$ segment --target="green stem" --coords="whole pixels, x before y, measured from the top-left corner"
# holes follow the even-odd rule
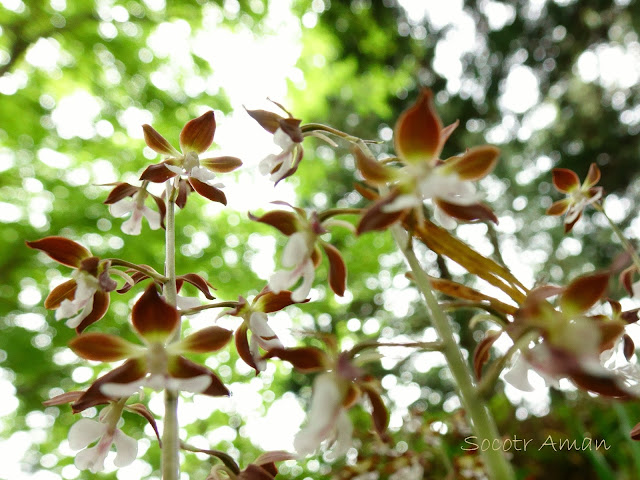
[[[614,233],[618,238],[624,247],[631,256],[635,265],[640,273],[640,258],[636,250],[629,240],[625,236],[619,228],[607,214],[604,209],[603,205],[597,202],[593,204],[595,209],[604,215],[608,222],[611,228]]]
[[[147,275],[157,281],[164,284],[168,279],[151,268],[136,264],[123,260],[115,258],[110,258],[105,260],[111,262],[111,266],[123,266],[141,273]]]
[[[474,384],[470,369],[455,339],[453,330],[448,319],[440,307],[432,289],[429,278],[409,244],[408,237],[399,225],[394,225],[391,229],[394,239],[404,255],[413,273],[417,285],[424,297],[428,314],[438,332],[448,366],[457,385],[462,405],[470,420],[479,445],[486,439],[491,446],[493,441],[500,438],[494,420],[485,404],[479,396]],[[481,452],[482,457],[492,480],[511,480],[515,478],[513,470],[500,449],[489,448]]]
[[[180,446],[178,418],[177,414],[178,404],[178,393],[165,388],[165,403],[164,424],[162,440],[162,480],[178,480],[180,475],[179,452]],[[165,275],[168,279],[164,284],[164,297],[169,304],[176,306],[177,300],[175,259],[175,203],[171,200],[173,191],[170,179],[166,183],[167,212],[166,217],[166,236]],[[181,331],[180,324],[169,342],[174,342],[180,338]]]

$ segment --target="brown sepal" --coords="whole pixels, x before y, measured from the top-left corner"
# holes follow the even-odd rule
[[[64,265],[74,268],[80,268],[82,260],[92,256],[90,252],[86,248],[75,242],[66,238],[58,236],[52,236],[34,241],[25,241],[26,245],[34,249],[41,250],[54,260]]]
[[[83,332],[89,326],[103,318],[108,310],[110,302],[110,297],[108,293],[99,290],[94,294],[93,301],[93,307],[91,313],[85,318],[82,321],[76,328],[76,332],[79,334]]]
[[[332,245],[322,241],[322,246],[329,260],[329,284],[332,290],[339,296],[343,296],[345,291],[347,274],[346,266],[340,252]]]
[[[266,353],[263,358],[266,359],[276,357],[291,363],[296,370],[303,373],[311,373],[325,370],[330,363],[325,352],[315,347],[297,347],[295,348],[275,348]]]
[[[190,176],[188,180],[193,189],[199,194],[204,197],[212,201],[220,203],[226,206],[227,202],[226,196],[223,191],[217,188]]]

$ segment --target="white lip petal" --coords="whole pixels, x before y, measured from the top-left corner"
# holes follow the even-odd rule
[[[134,203],[131,198],[127,197],[109,206],[109,210],[111,214],[115,217],[121,217],[131,212],[134,208]]]
[[[288,150],[293,148],[295,144],[291,139],[292,138],[279,127],[274,134],[273,140],[275,144],[284,150]]]
[[[139,391],[141,387],[145,385],[146,382],[144,378],[127,383],[105,383],[100,387],[100,391],[105,395],[109,397],[116,398],[128,397]]]
[[[268,284],[271,291],[276,294],[282,291],[287,289],[291,285],[295,284],[300,277],[302,273],[301,271],[293,270],[290,271],[286,270],[282,270],[274,273],[270,278]]]
[[[451,230],[456,228],[457,222],[450,216],[443,211],[443,210],[436,206],[434,210],[434,219],[444,228]]]
[[[267,351],[273,348],[283,348],[283,345],[267,322],[267,315],[263,312],[255,312],[250,316],[249,327],[253,335],[252,340],[254,336],[259,345]]]
[[[294,445],[296,452],[302,456],[313,453],[320,445],[320,444],[330,436],[336,426],[341,408],[341,396],[332,374],[326,373],[316,377],[313,386],[313,394],[309,411],[307,425],[295,436]]]
[[[183,173],[183,168],[165,163],[164,166],[171,171],[179,175]]]
[[[292,293],[291,297],[294,302],[301,302],[306,299],[309,294],[310,290],[312,286],[315,275],[315,268],[312,261],[310,259],[305,263],[302,274],[303,281],[301,285]]]
[[[73,450],[79,450],[83,449],[99,438],[106,432],[107,426],[94,420],[86,418],[82,418],[71,426],[69,430],[68,437],[69,447]]]
[[[210,181],[216,178],[216,175],[212,172],[205,168],[196,166],[191,169],[190,176],[197,179],[204,183],[210,183]]]
[[[195,393],[200,393],[207,389],[211,383],[212,379],[207,375],[201,375],[193,377],[181,379],[175,378],[169,378],[167,381],[167,389],[175,391],[185,391]]]
[[[536,389],[529,383],[528,376],[529,371],[531,368],[530,364],[525,360],[523,354],[517,353],[515,359],[512,361],[512,365],[509,371],[503,377],[505,381],[520,391],[528,392],[532,392]]]
[[[161,217],[159,213],[153,210],[148,207],[144,206],[143,209],[143,215],[147,220],[151,229],[156,230],[161,227]]]
[[[332,450],[333,455],[337,458],[341,457],[347,453],[352,444],[353,429],[353,425],[347,413],[344,409],[341,409],[338,418],[336,426],[336,436],[335,443]]]
[[[266,367],[266,361],[262,359],[260,353],[258,339],[258,335],[252,334],[250,339],[249,350],[253,359],[255,364],[259,371],[264,371]]]
[[[400,195],[391,202],[380,209],[386,213],[399,211],[419,206],[421,204],[421,200],[417,196],[413,194],[403,194],[405,195]]]
[[[201,301],[195,297],[189,297],[178,295],[177,294],[176,301],[178,309],[185,310],[196,307],[201,305]]]
[[[114,443],[116,448],[117,454],[114,460],[115,467],[124,467],[131,464],[136,459],[138,450],[138,445],[136,440],[128,436],[119,430],[116,430],[114,436]]]
[[[633,296],[636,298],[640,298],[640,281],[637,281],[632,284],[632,288]]]
[[[282,258],[282,263],[285,268],[293,267],[302,263],[309,255],[309,251],[306,240],[306,235],[302,232],[295,232],[290,237],[283,251]]]
[[[141,234],[143,212],[138,209],[134,209],[131,217],[122,224],[121,229],[126,234],[135,236]]]
[[[278,159],[278,155],[271,154],[260,161],[259,166],[259,172],[263,175],[267,175],[271,173],[271,172],[279,162]]]

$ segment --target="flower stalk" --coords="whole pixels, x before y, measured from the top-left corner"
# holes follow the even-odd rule
[[[165,389],[165,406],[162,454],[162,480],[178,480],[180,468],[179,457],[180,442],[179,437],[179,429],[177,413],[178,403],[178,392],[170,389]],[[175,203],[172,199],[173,191],[172,182],[170,178],[166,183],[167,213],[166,218],[165,253],[165,275],[167,279],[163,289],[165,300],[171,305],[175,307],[177,302],[176,271],[175,264]],[[181,329],[179,324],[170,342],[174,342],[180,339]]]
[[[608,222],[610,227],[613,232],[618,238],[627,252],[628,252],[632,259],[639,272],[640,270],[640,257],[634,247],[628,239],[616,224],[609,216],[604,209],[603,204],[599,202],[595,202],[593,205],[598,212],[602,213]]]
[[[485,440],[492,441],[500,438],[495,422],[485,404],[478,397],[478,393],[473,381],[471,372],[454,337],[454,333],[448,319],[440,307],[431,287],[429,279],[409,243],[407,235],[399,225],[392,225],[391,231],[397,245],[404,255],[413,273],[416,283],[424,298],[427,311],[439,336],[443,353],[458,389],[462,405],[471,422],[473,430],[480,444]],[[512,468],[500,450],[487,449],[481,453],[489,473],[490,478],[494,480],[513,480],[515,476]]]

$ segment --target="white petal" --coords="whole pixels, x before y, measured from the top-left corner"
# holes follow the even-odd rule
[[[519,353],[516,353],[517,356],[512,360],[512,365],[509,371],[504,375],[503,379],[508,383],[517,389],[526,392],[532,392],[536,389],[529,383],[528,376],[529,370],[531,369],[530,364],[525,360],[523,355]]]
[[[273,169],[280,163],[278,155],[271,154],[260,161],[259,166],[259,170],[260,174],[265,175],[270,174]]]
[[[282,258],[282,265],[288,268],[301,264],[309,255],[309,248],[306,239],[306,234],[303,232],[295,232],[290,237],[283,251]]]
[[[74,316],[84,305],[80,305],[80,303],[70,300],[66,299],[61,302],[60,306],[56,310],[56,320],[60,320],[66,318]]]
[[[296,270],[283,270],[275,272],[270,278],[268,284],[271,291],[276,294],[288,288],[292,285],[296,283],[302,274],[301,269],[300,271]]]
[[[295,145],[290,136],[286,133],[279,127],[274,134],[273,140],[275,144],[284,150],[292,149]]]
[[[255,364],[259,371],[264,371],[266,368],[266,361],[261,358],[258,341],[258,336],[252,333],[249,345],[249,350],[253,359]]]
[[[640,298],[640,281],[637,281],[632,284],[632,289],[634,299],[635,298]]]
[[[126,397],[130,396],[139,391],[142,386],[146,385],[146,379],[142,378],[128,383],[107,383],[103,384],[100,388],[101,393],[109,397],[118,398]]]
[[[333,455],[337,458],[342,457],[348,451],[352,444],[353,425],[345,410],[341,408],[336,427],[336,439],[332,451]]]
[[[404,210],[408,208],[412,208],[420,205],[421,201],[416,195],[412,194],[403,194],[405,195],[400,195],[390,203],[383,206],[381,210],[388,213],[393,212]]]
[[[443,210],[436,206],[434,209],[434,217],[437,222],[444,228],[449,229],[447,230],[452,230],[456,228],[457,224],[456,220],[444,212]]]
[[[295,436],[294,443],[295,450],[302,456],[313,453],[320,445],[324,440],[328,438],[335,428],[341,408],[341,394],[332,374],[327,373],[319,375],[315,380],[313,387],[313,395],[309,412],[307,425]]]
[[[68,437],[69,447],[73,450],[80,450],[85,448],[104,434],[107,429],[106,425],[87,418],[82,418],[71,426],[69,430]]]
[[[190,176],[205,183],[210,183],[210,181],[216,178],[215,174],[209,170],[203,167],[196,166],[191,169]]]
[[[315,268],[312,261],[308,260],[305,264],[302,275],[303,281],[301,285],[297,289],[293,291],[291,297],[294,302],[301,302],[306,299],[309,294],[310,290],[312,286],[315,275]]]
[[[267,322],[267,315],[263,312],[255,312],[250,315],[249,327],[253,335],[260,346],[266,350],[269,350],[273,348],[283,348],[283,345]]]
[[[148,207],[144,206],[143,209],[143,215],[147,220],[151,229],[156,230],[161,227],[161,217],[159,213],[153,210]]]
[[[210,376],[206,375],[200,375],[194,377],[181,379],[177,378],[169,378],[167,381],[167,389],[175,391],[185,391],[195,393],[200,393],[207,389],[210,385],[212,380]]]
[[[131,464],[136,459],[138,450],[138,445],[136,440],[128,436],[119,430],[116,430],[114,436],[114,443],[116,448],[117,454],[114,460],[115,467],[124,467]]]
[[[196,307],[201,305],[201,301],[195,297],[189,297],[178,295],[176,298],[176,303],[179,310],[185,310]]]
[[[122,223],[121,230],[128,235],[138,235],[141,233],[143,212],[139,209],[134,209],[131,217],[126,221]]]
[[[132,212],[134,208],[134,202],[129,196],[109,206],[109,210],[111,214],[116,217],[121,217],[127,214]]]
[[[171,171],[179,175],[183,173],[183,168],[178,166],[171,165],[167,163],[165,163],[164,166]]]
[[[276,165],[280,164],[278,170],[273,173],[270,178],[271,181],[276,182],[280,181],[287,173],[293,166],[294,160],[293,150],[287,150],[278,155],[277,158]]]

